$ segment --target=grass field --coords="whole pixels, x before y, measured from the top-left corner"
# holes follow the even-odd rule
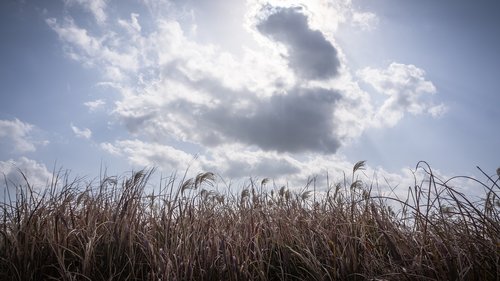
[[[174,176],[159,184],[154,192],[147,192],[153,170],[139,171],[126,178],[104,176],[93,182],[72,179],[66,174],[56,174],[47,188],[41,191],[32,187],[28,178],[22,186],[10,186],[0,207],[0,280],[500,280],[500,197],[499,176],[474,181],[484,189],[483,200],[473,201],[434,175],[430,167],[424,161],[416,165],[426,176],[409,189],[407,198],[393,198],[381,196],[372,191],[372,183],[360,181],[357,176],[364,167],[364,162],[358,162],[345,180],[339,183],[328,183],[321,194],[311,187],[295,192],[284,187],[274,186],[267,180],[251,181],[236,192],[216,192],[217,177],[211,173],[202,173],[191,179]]]

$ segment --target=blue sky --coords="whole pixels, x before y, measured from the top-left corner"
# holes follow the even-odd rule
[[[192,171],[214,171],[228,180],[252,176],[299,181],[312,175],[341,174],[359,160],[368,160],[368,173],[386,177],[392,184],[404,186],[411,178],[411,170],[419,160],[426,160],[445,177],[456,175],[479,175],[475,167],[479,166],[492,175],[499,166],[500,120],[498,78],[500,61],[499,4],[494,1],[375,1],[201,0],[180,1],[154,0],[109,1],[105,0],[71,0],[19,1],[7,0],[0,3],[0,96],[0,170],[9,177],[16,179],[15,167],[20,168],[42,184],[54,167],[64,167],[79,175],[97,176],[102,163],[112,174],[155,165],[165,174],[191,166]]]

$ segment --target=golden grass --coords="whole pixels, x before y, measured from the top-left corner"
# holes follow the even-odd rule
[[[215,177],[212,173],[202,173],[192,179],[171,179],[159,185],[159,192],[145,192],[152,170],[139,171],[124,179],[106,176],[95,183],[86,183],[82,180],[70,180],[68,175],[57,174],[44,192],[35,192],[27,179],[25,185],[15,187],[15,192],[0,204],[0,280],[500,280],[500,258],[499,179],[488,178],[483,201],[474,202],[444,182],[439,181],[424,162],[416,166],[426,172],[425,186],[417,185],[409,189],[407,200],[372,195],[371,186],[354,177],[365,164],[360,161],[353,169],[352,180],[326,187],[326,195],[318,196],[309,188],[297,194],[285,188],[269,187],[266,179],[256,184],[253,180],[236,195],[229,191],[223,194],[214,191]],[[390,209],[388,199],[400,205],[399,209]]]

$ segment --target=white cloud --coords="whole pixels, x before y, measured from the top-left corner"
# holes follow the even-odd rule
[[[448,106],[447,106],[443,104],[437,104],[439,105],[435,105],[428,108],[428,112],[432,117],[437,118],[441,117],[442,116],[447,113],[449,109]]]
[[[218,172],[226,178],[265,177],[269,177],[277,179],[292,176],[301,173],[301,163],[290,155],[269,151],[253,150],[241,145],[227,145],[210,150],[205,154],[201,154],[197,160],[203,170]]]
[[[352,24],[359,27],[364,30],[368,30],[367,31],[375,29],[377,27],[379,20],[377,16],[373,13],[369,12],[353,12],[352,15]]]
[[[98,110],[104,106],[106,104],[104,100],[100,99],[97,99],[97,100],[86,102],[84,104],[89,110],[91,112],[97,111]]]
[[[99,145],[102,150],[114,156],[120,156],[122,155],[121,150],[113,145],[114,144],[108,143],[102,143]]]
[[[23,122],[18,119],[13,120],[0,120],[0,139],[6,139],[12,142],[15,151],[20,152],[31,152],[36,150],[35,143],[31,137],[31,133],[35,127],[31,124]]]
[[[296,159],[294,155],[254,149],[237,144],[225,145],[196,154],[191,154],[167,145],[134,139],[116,141],[112,143],[100,143],[101,149],[112,155],[126,158],[131,165],[142,167],[149,166],[154,166],[163,171],[182,170],[189,167],[191,172],[195,174],[201,171],[209,171],[217,173],[227,179],[240,179],[251,177],[261,178],[267,177],[279,180],[286,180],[300,185],[308,176],[325,176],[327,171],[336,176],[342,175],[343,171],[347,172],[352,168],[353,164],[337,156],[303,156],[301,160]]]
[[[368,164],[361,170],[352,175],[354,163],[338,155],[304,155],[297,159],[294,155],[263,151],[237,145],[225,145],[200,154],[196,159],[192,155],[167,145],[136,140],[125,140],[112,143],[102,143],[101,147],[112,154],[124,156],[130,163],[138,168],[155,166],[163,172],[183,172],[187,169],[187,177],[193,177],[200,172],[210,171],[218,174],[231,187],[233,192],[246,185],[249,179],[258,182],[265,178],[271,179],[271,183],[265,187],[270,189],[285,186],[294,192],[302,192],[308,181],[314,178],[308,190],[314,189],[319,197],[330,188],[334,188],[337,183],[348,189],[353,180],[361,180],[364,184],[363,188],[370,187],[372,196],[380,195],[389,198],[394,198],[404,201],[409,198],[409,204],[413,204],[412,198],[408,196],[409,189],[414,192],[416,185],[422,188],[425,195],[431,186],[431,196],[435,196],[433,182],[429,182],[429,170],[425,163],[421,163],[418,167],[406,167],[394,172],[390,172],[380,167],[373,167]],[[432,170],[438,192],[443,188],[441,184],[446,181],[448,186],[460,192],[466,192],[477,198],[484,195],[484,188],[478,183],[463,177],[459,178],[454,177],[452,181],[447,181],[451,177],[444,174],[438,170]],[[396,201],[388,199],[386,203],[398,209],[402,206]],[[445,192],[440,196],[446,196]]]
[[[125,51],[120,50],[125,43],[120,40],[127,40],[123,38],[118,39],[113,32],[107,32],[101,37],[96,37],[91,35],[88,30],[78,26],[71,17],[66,17],[61,24],[56,18],[50,18],[45,21],[58,35],[60,39],[65,43],[65,50],[69,57],[80,62],[86,66],[99,66],[106,70],[105,73],[109,79],[116,80],[121,80],[124,76],[124,72],[134,72],[138,70],[139,64],[138,50],[132,45],[127,46]]]
[[[130,16],[130,21],[128,21],[120,19],[118,20],[118,24],[123,27],[123,28],[129,32],[129,34],[134,35],[140,34],[142,28],[139,23],[138,18],[139,18],[139,14],[135,13],[132,13]]]
[[[172,10],[175,10],[175,4],[170,0],[140,0],[138,1],[145,5],[149,12],[153,17],[169,16],[172,14]]]
[[[80,5],[85,9],[91,13],[94,17],[97,23],[102,24],[106,21],[107,17],[106,10],[105,12],[107,5],[107,0],[64,0],[67,5],[76,5],[76,4]]]
[[[136,139],[134,140],[126,140],[116,141],[113,143],[101,143],[101,148],[112,155],[123,155],[128,159],[129,163],[136,166],[145,167],[152,166],[161,168],[163,170],[170,170],[182,168],[182,167],[187,168],[190,163],[194,160],[195,156],[167,145],[163,145],[155,143],[148,143]]]
[[[11,159],[6,161],[0,161],[0,171],[6,178],[9,186],[11,187],[25,184],[25,181],[21,173],[22,172],[27,178],[29,183],[36,188],[42,188],[46,186],[48,181],[52,176],[52,173],[48,171],[48,170],[44,164],[36,162],[35,160],[29,159],[25,157],[21,157],[16,160]]]
[[[72,130],[76,136],[77,137],[86,139],[90,139],[92,135],[92,131],[90,129],[86,128],[81,129],[77,127],[72,124],[71,123],[71,128]]]
[[[66,18],[63,26],[54,18],[50,18],[45,21],[59,36],[62,41],[72,42],[72,48],[66,51],[76,59],[81,60],[86,57],[91,58],[95,56],[100,52],[101,48],[101,43],[95,38],[94,38],[88,34],[88,31],[75,25],[74,21],[70,18]]]
[[[416,115],[429,112],[434,116],[444,112],[444,106],[435,107],[429,99],[433,95],[437,93],[436,88],[433,83],[425,78],[425,71],[413,65],[409,65],[396,63],[391,63],[387,69],[377,69],[368,67],[363,69],[358,72],[358,76],[365,82],[369,84],[378,92],[388,96],[374,117],[373,126],[393,126],[398,123],[400,119],[402,119],[406,112]]]
[[[302,180],[308,177],[304,173],[320,172],[314,169],[319,166],[306,167],[312,163],[299,161],[291,155],[253,149],[236,144],[224,145],[196,155],[187,153],[171,146],[152,142],[146,142],[135,139],[133,140],[123,140],[112,143],[101,143],[101,149],[112,155],[125,157],[131,165],[142,167],[147,166],[154,166],[159,168],[164,171],[181,170],[189,167],[191,173],[197,173],[201,171],[209,171],[217,173],[228,179],[242,179],[250,176],[255,177],[269,177],[277,179],[281,178]],[[322,162],[322,169],[328,164]],[[336,164],[330,167],[336,167]]]
[[[374,105],[372,104],[372,100],[369,94],[361,89],[357,81],[354,81],[350,74],[345,74],[339,79],[338,90],[342,97],[336,107],[335,116],[338,134],[343,143],[349,142],[360,136],[367,127],[369,127],[374,113]]]

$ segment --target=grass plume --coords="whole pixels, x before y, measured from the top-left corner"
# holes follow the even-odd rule
[[[358,162],[353,169],[352,179],[329,186],[322,197],[308,187],[296,193],[286,187],[272,187],[269,178],[258,182],[251,181],[237,193],[215,191],[216,177],[213,173],[201,173],[192,179],[168,178],[154,191],[148,192],[146,187],[154,170],[139,171],[126,178],[104,176],[97,182],[87,183],[80,179],[70,180],[69,174],[56,174],[50,186],[41,191],[34,190],[25,176],[25,184],[14,187],[15,191],[0,203],[0,280],[292,280],[500,280],[500,212],[499,180],[488,176],[487,184],[479,182],[485,189],[484,199],[478,202],[472,201],[445,181],[439,180],[424,161],[416,166],[425,173],[425,180],[410,188],[406,200],[373,194],[370,184],[363,182],[355,175],[364,169],[364,162]]]

